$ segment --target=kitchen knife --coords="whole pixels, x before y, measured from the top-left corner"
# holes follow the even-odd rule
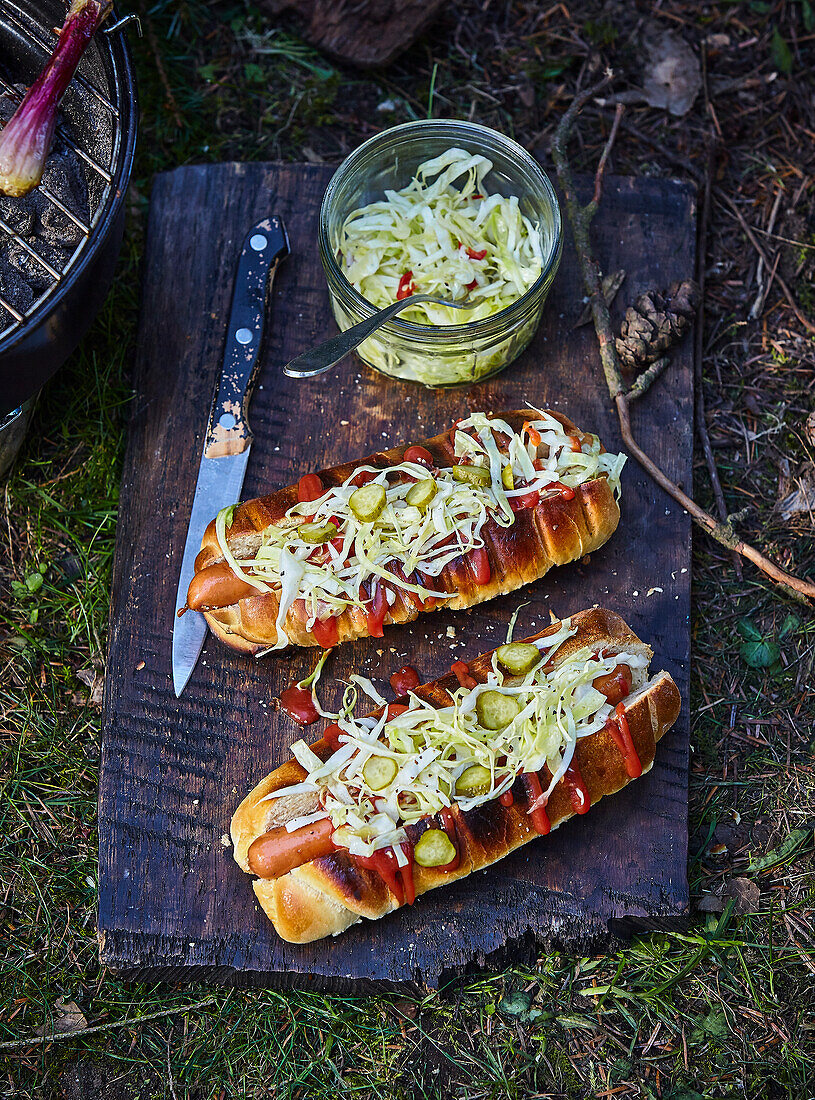
[[[198,660],[208,629],[203,614],[194,611],[177,614],[186,604],[187,593],[206,526],[221,509],[238,501],[242,486],[253,439],[247,415],[260,357],[267,298],[278,265],[289,253],[288,238],[281,218],[271,217],[260,222],[250,230],[245,239],[238,264],[234,287],[222,369],[210,415],[193,500],[175,603],[172,655],[173,682],[176,697],[181,695]]]

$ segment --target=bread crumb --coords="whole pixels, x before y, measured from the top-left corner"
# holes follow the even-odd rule
[[[232,844],[230,836],[225,833],[220,837],[221,845],[225,848],[229,848]]]
[[[146,661],[142,660],[135,666],[135,671],[140,671],[144,669],[145,667],[145,662]]]
[[[645,595],[649,596],[655,593],[663,593],[663,587],[650,587]]]
[[[455,628],[451,625],[446,628],[446,636],[451,639],[456,637],[456,632]]]

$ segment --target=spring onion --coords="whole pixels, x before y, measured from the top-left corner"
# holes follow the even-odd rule
[[[87,46],[99,26],[112,8],[112,0],[73,0],[51,56],[37,79],[29,89],[12,117],[0,133],[0,194],[16,197],[25,196],[40,183],[56,125],[59,105]]]

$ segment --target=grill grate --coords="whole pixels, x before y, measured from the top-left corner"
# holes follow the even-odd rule
[[[97,180],[97,186],[94,190],[94,208],[88,224],[68,208],[53,191],[41,184],[38,190],[43,197],[73,223],[83,236],[60,268],[52,265],[37,249],[37,243],[26,240],[10,226],[4,218],[0,217],[0,229],[3,243],[7,243],[9,239],[25,251],[53,280],[23,313],[0,294],[0,305],[7,313],[0,315],[0,341],[22,327],[58,290],[69,272],[86,248],[96,225],[104,213],[111,193],[113,177],[120,152],[121,134],[118,108],[97,86],[81,73],[87,59],[83,60],[71,84],[96,102],[109,116],[111,139],[108,165],[101,164],[90,151],[58,124],[57,132],[66,146],[73,151]],[[54,40],[48,41],[41,29],[20,19],[12,8],[0,2],[0,9],[7,25],[15,27],[21,36],[41,54],[43,65],[50,55]],[[0,75],[0,93],[18,103],[21,98],[20,92]],[[10,323],[3,324],[10,317]]]

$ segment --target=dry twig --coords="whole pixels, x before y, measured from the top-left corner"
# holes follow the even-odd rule
[[[705,459],[720,520],[728,523],[728,513],[711,445],[707,426],[702,365],[703,356],[705,271],[707,231],[710,209],[712,180],[714,176],[718,149],[716,142],[712,140],[709,146],[704,179],[703,197],[698,236],[696,278],[699,294],[699,302],[696,321],[694,358],[695,408],[695,424]],[[739,581],[744,579],[739,555],[731,550],[734,566]]]
[[[210,996],[204,999],[191,1004],[158,1011],[138,1017],[108,1022],[68,1032],[48,1032],[44,1034],[0,1043],[0,1050],[20,1049],[60,1040],[82,1038],[88,1035],[121,1027],[136,1026],[153,1020],[200,1009],[212,1005],[216,1000],[215,996]]]
[[[717,195],[733,213],[745,234],[763,262],[766,269],[769,270],[774,266],[769,263],[767,255],[752,229],[743,216],[741,212],[729,196],[717,189]],[[799,322],[811,333],[815,334],[815,324],[804,315],[786,283],[780,275],[776,275],[775,280],[779,285],[786,300]]]
[[[609,393],[616,406],[623,440],[628,450],[660,486],[689,513],[696,522],[722,545],[751,561],[790,596],[800,602],[815,600],[815,583],[790,574],[755,548],[742,541],[727,522],[719,522],[701,508],[670,479],[639,446],[633,436],[629,416],[629,398],[622,378],[609,311],[602,294],[600,265],[594,255],[589,238],[589,226],[599,204],[593,199],[582,207],[576,197],[571,169],[566,150],[575,122],[583,106],[609,84],[613,74],[608,70],[603,79],[575,97],[558,125],[552,144],[552,153],[572,229],[583,280],[590,304],[599,346],[600,359]],[[616,129],[612,131],[600,162],[604,164]],[[595,195],[599,192],[596,179]]]

